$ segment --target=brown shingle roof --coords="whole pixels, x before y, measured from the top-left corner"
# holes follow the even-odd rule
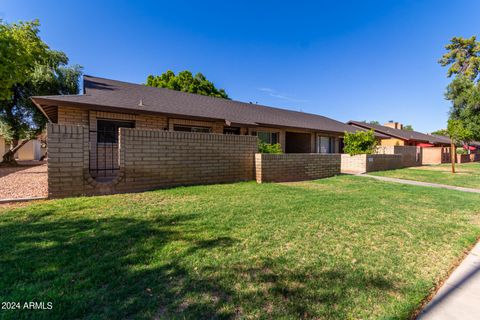
[[[122,109],[126,111],[151,112],[172,115],[224,120],[235,124],[252,125],[263,125],[302,128],[340,133],[358,131],[358,128],[346,124],[320,115],[306,113],[224,99],[182,92],[161,88],[155,88],[142,85],[101,78],[89,76],[84,76],[84,95],[44,96],[31,97],[33,101],[40,106],[56,106],[67,103],[86,107]]]
[[[350,120],[348,124],[368,129],[372,129],[377,132],[396,138],[403,140],[410,141],[418,141],[428,143],[437,143],[450,144],[450,139],[447,137],[435,135],[430,135],[415,131],[395,129],[390,127],[379,125],[367,123],[359,121],[354,121]]]

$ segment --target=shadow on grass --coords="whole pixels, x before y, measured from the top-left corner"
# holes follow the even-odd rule
[[[288,267],[289,261],[277,258],[254,258],[243,253],[238,240],[230,237],[204,235],[201,224],[195,223],[198,215],[192,214],[159,215],[152,220],[122,217],[68,219],[68,215],[56,215],[51,209],[36,212],[28,221],[11,220],[0,225],[0,239],[3,249],[0,254],[0,301],[53,301],[53,310],[28,310],[2,311],[1,317],[15,319],[43,319],[84,318],[107,319],[127,318],[144,319],[178,318],[182,319],[255,317],[322,318],[343,318],[348,316],[351,300],[359,291],[371,289],[378,291],[391,289],[391,284],[382,277],[368,275],[363,270],[339,263],[335,270],[322,271],[320,267]],[[235,252],[241,257],[233,262],[224,257]]]

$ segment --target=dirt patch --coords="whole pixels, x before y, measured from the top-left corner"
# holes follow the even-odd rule
[[[30,162],[26,163],[22,163],[20,167],[0,167],[0,199],[36,197],[45,197],[48,195],[47,172],[47,166],[45,162],[38,162],[34,165]]]

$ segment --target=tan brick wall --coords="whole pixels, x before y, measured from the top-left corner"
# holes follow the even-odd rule
[[[120,166],[124,172],[124,179],[119,184],[116,190],[143,190],[161,187],[181,185],[217,183],[250,180],[254,179],[254,155],[257,149],[256,137],[247,136],[199,133],[144,130],[120,128]]]
[[[81,195],[86,193],[86,189],[84,176],[85,172],[85,168],[88,168],[88,126],[79,126],[47,124],[48,160],[48,192],[50,197],[57,197]]]
[[[404,167],[402,163],[402,156],[398,154],[374,154],[368,155],[364,154],[351,156],[348,154],[341,154],[341,173],[363,173],[367,172],[389,170],[396,169]]]
[[[258,183],[267,182],[281,182],[294,181],[311,180],[334,176],[340,173],[340,154],[263,154],[257,153],[255,156],[256,180]]]
[[[387,154],[383,155],[379,154],[366,155],[367,172],[380,171],[398,169],[404,167],[402,160],[402,156],[397,154]]]
[[[378,146],[376,152],[378,154],[398,154],[402,156],[402,165],[405,167],[422,166],[422,148],[414,146]]]
[[[58,123],[68,125],[89,125],[89,114],[87,110],[80,108],[72,107],[58,106]]]
[[[167,117],[156,115],[152,115],[121,113],[117,113],[98,111],[89,111],[89,120],[90,130],[95,131],[96,129],[96,121],[99,119],[113,120],[134,121],[135,123],[135,127],[139,129],[159,129],[164,130],[168,129],[167,121],[168,122]]]
[[[114,157],[118,157],[119,169],[115,177],[108,181],[96,180],[91,177],[89,170],[89,130],[87,126],[78,126],[49,124],[47,128],[49,157],[48,166],[49,197],[59,197],[137,191],[181,185],[218,183],[248,180],[254,179],[254,156],[257,149],[257,137],[232,135],[164,131],[164,130],[133,129],[121,128],[119,138],[119,149]]]
[[[341,172],[344,173],[361,173],[366,172],[366,155],[361,155],[351,156],[347,154],[342,154],[341,157]]]
[[[143,129],[168,129],[168,122],[167,117],[158,115],[133,114],[129,113],[119,113],[100,111],[88,110],[76,107],[72,107],[58,106],[58,124],[77,125],[88,125],[90,130],[95,131],[96,129],[96,119],[124,120],[135,121],[136,125],[136,128]]]

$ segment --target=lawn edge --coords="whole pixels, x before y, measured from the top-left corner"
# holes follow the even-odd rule
[[[472,251],[476,244],[480,242],[480,235],[478,235],[475,242],[472,245],[471,243],[454,262],[447,272],[445,276],[436,283],[434,287],[431,291],[429,295],[426,296],[412,313],[408,320],[415,320],[420,315],[421,311],[425,308],[427,304],[431,302],[432,300],[448,279],[451,275],[467,257]]]

